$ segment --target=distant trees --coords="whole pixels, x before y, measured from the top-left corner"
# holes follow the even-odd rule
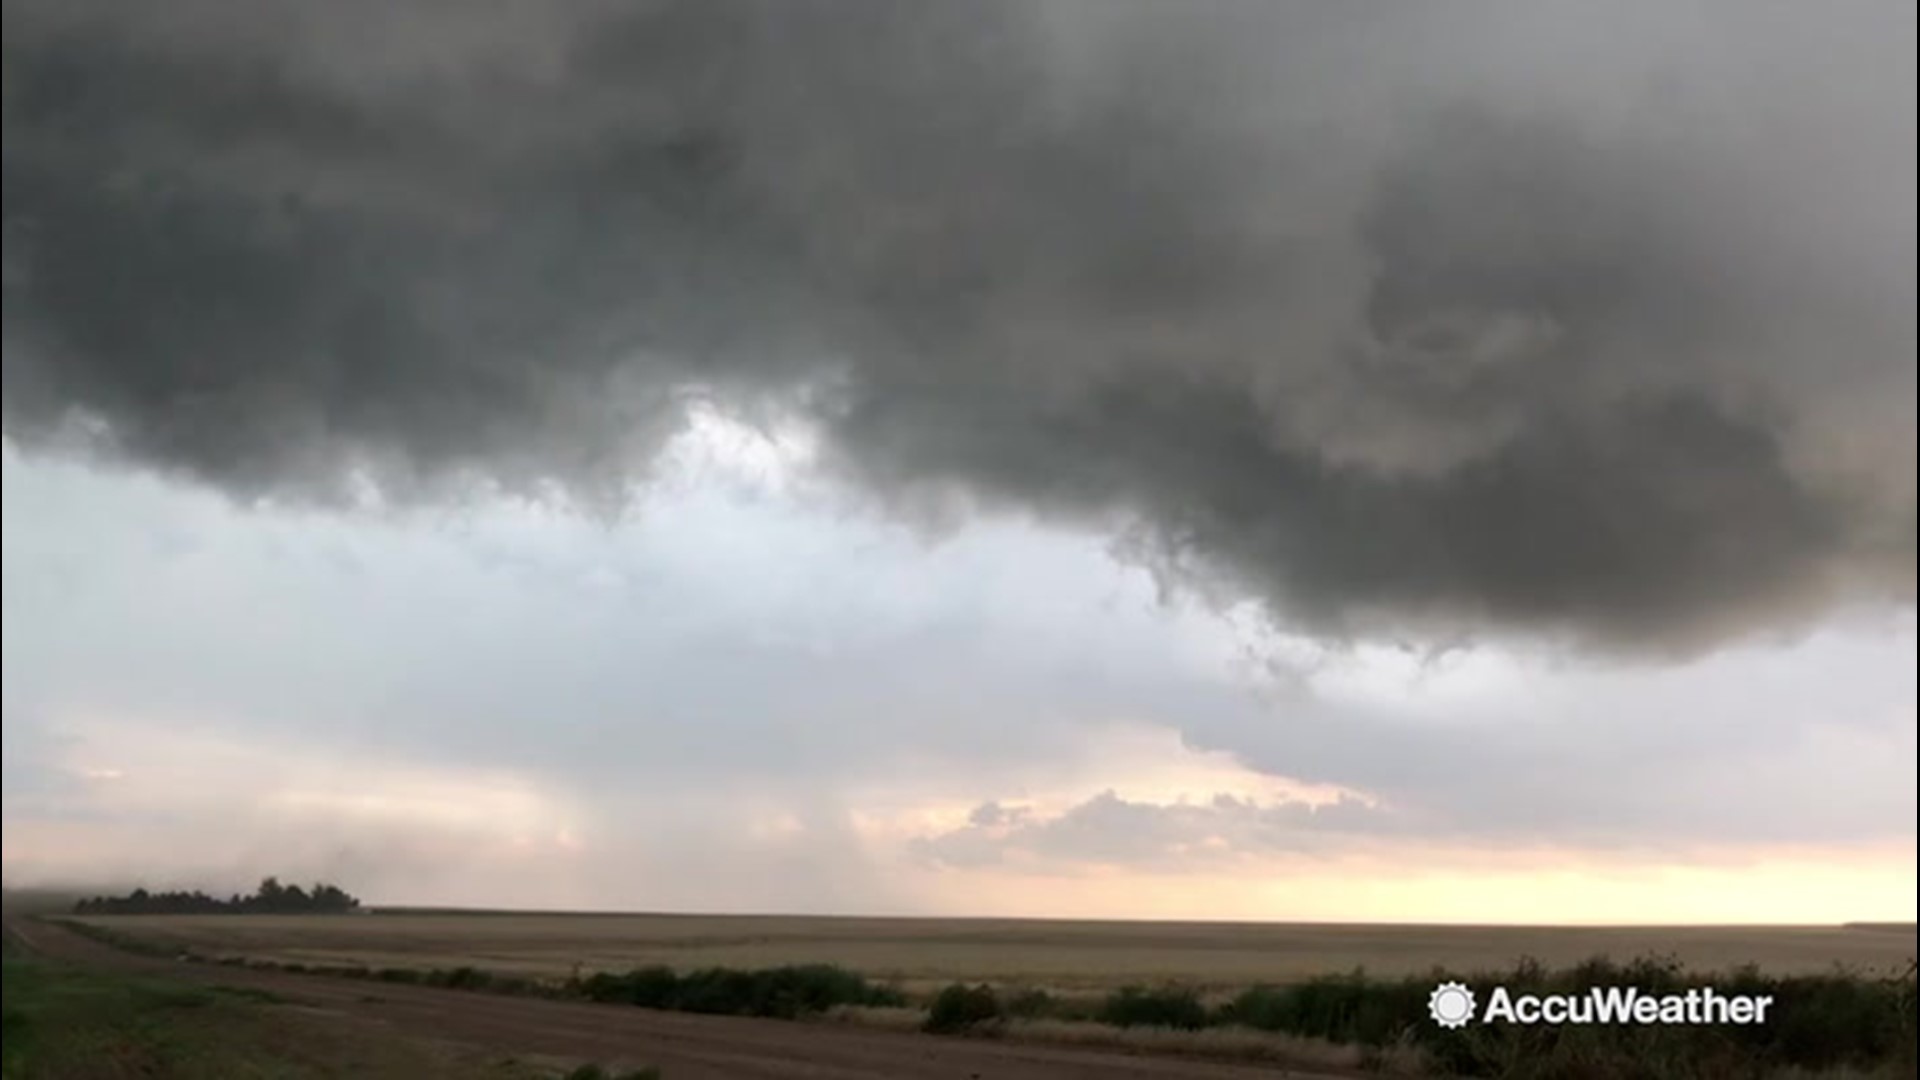
[[[360,901],[333,884],[317,883],[307,890],[297,885],[282,885],[276,877],[268,876],[255,892],[244,896],[236,894],[224,900],[199,891],[150,892],[141,887],[122,897],[94,897],[78,901],[73,908],[74,914],[316,914],[349,913],[359,909]]]

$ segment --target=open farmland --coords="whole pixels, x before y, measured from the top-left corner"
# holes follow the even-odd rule
[[[1806,927],[1484,927],[811,917],[383,912],[360,916],[107,916],[83,920],[155,943],[203,954],[313,965],[431,968],[467,965],[495,972],[562,978],[572,973],[663,964],[681,970],[712,966],[751,968],[813,962],[838,964],[917,992],[961,979],[1028,984],[1069,991],[1096,991],[1130,983],[1174,980],[1217,988],[1296,980],[1360,967],[1380,976],[1421,974],[1439,965],[1458,971],[1506,967],[1525,955],[1559,967],[1602,953],[1620,960],[1651,953],[1674,955],[1688,968],[1713,971],[1750,963],[1779,974],[1822,972],[1838,966],[1875,972],[1901,970],[1915,954],[1914,926]]]

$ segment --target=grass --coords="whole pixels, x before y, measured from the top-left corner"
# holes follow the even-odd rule
[[[1426,1075],[1425,1056],[1414,1046],[1374,1048],[1337,1044],[1326,1040],[1235,1026],[1219,1026],[1196,1029],[1157,1027],[1118,1028],[1094,1021],[1038,1018],[1008,1020],[998,1036],[1015,1041],[1116,1050],[1131,1053],[1154,1053],[1265,1064],[1298,1069],[1365,1070],[1393,1076]]]
[[[555,1070],[443,1044],[410,1041],[372,1024],[290,1008],[274,995],[262,991],[190,985],[166,979],[103,973],[20,955],[8,939],[0,995],[4,1005],[4,1031],[0,1033],[0,1078],[7,1080],[202,1080],[213,1077],[247,1080],[311,1080],[360,1076],[374,1080],[548,1080]],[[599,1073],[610,1080],[643,1080],[649,1073]]]

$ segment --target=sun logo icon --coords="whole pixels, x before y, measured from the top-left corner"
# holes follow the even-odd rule
[[[1476,1004],[1475,995],[1470,988],[1459,982],[1451,981],[1439,984],[1429,995],[1429,1011],[1432,1018],[1440,1027],[1452,1029],[1463,1027],[1473,1018]]]

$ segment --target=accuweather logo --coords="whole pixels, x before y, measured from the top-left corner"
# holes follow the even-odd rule
[[[1512,994],[1504,987],[1494,987],[1482,1009],[1473,990],[1460,982],[1441,982],[1429,995],[1429,1016],[1442,1028],[1456,1029],[1476,1020],[1481,1023],[1560,1024],[1621,1023],[1650,1024],[1764,1024],[1774,999],[1769,995],[1726,995],[1705,987],[1677,994],[1648,995],[1633,987],[1595,987],[1579,994]]]
[[[1442,1028],[1460,1028],[1473,1019],[1476,1002],[1474,992],[1459,982],[1442,982],[1429,996],[1429,1008],[1432,1019]]]

